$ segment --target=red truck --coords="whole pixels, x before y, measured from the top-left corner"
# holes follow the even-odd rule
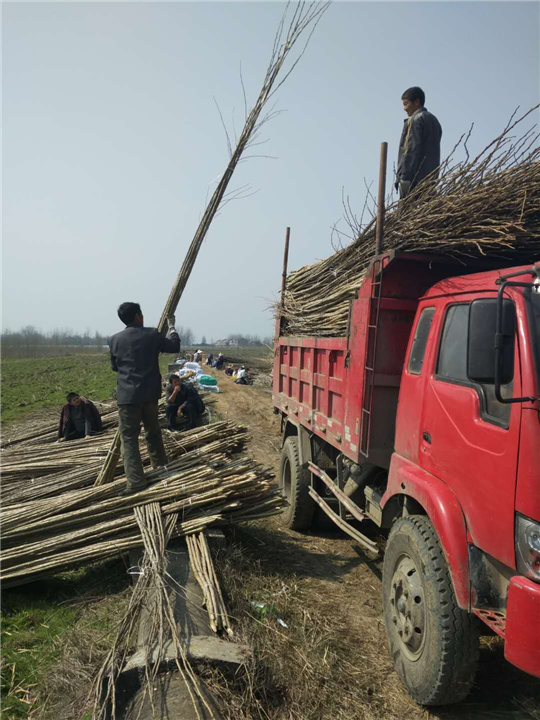
[[[479,261],[475,265],[413,253],[387,252],[375,257],[350,307],[347,337],[328,338],[277,336],[273,374],[273,410],[281,414],[283,439],[279,481],[290,503],[282,518],[290,529],[306,530],[322,511],[370,554],[377,555],[379,546],[362,531],[367,520],[389,531],[384,553],[382,596],[386,631],[396,670],[412,697],[422,705],[440,705],[463,700],[475,679],[480,634],[494,632],[505,639],[505,658],[531,675],[540,676],[540,266],[510,267],[511,263]]]

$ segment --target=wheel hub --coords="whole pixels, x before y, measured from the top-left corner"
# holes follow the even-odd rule
[[[393,631],[404,651],[412,659],[418,659],[423,648],[425,637],[425,620],[424,593],[420,575],[413,560],[408,555],[402,555],[398,561],[392,579],[390,598]]]

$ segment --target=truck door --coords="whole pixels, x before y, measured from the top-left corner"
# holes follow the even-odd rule
[[[436,299],[437,308],[433,325],[433,339],[425,363],[429,371],[426,376],[419,436],[420,449],[418,462],[421,467],[447,484],[453,489],[465,513],[468,530],[474,544],[510,567],[514,567],[514,511],[521,411],[521,404],[501,404],[495,399],[493,386],[473,383],[467,377],[467,350],[470,301],[479,298],[478,294],[469,296],[462,295],[453,300],[448,298]],[[503,395],[521,394],[519,355],[516,342],[513,381],[503,388]]]

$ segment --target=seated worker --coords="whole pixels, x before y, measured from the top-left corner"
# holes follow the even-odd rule
[[[166,389],[166,412],[168,423],[168,428],[171,432],[176,430],[176,418],[183,414],[187,419],[187,430],[195,428],[199,423],[201,415],[205,408],[204,403],[196,390],[191,383],[181,383],[179,377],[173,374],[169,378],[169,384]]]
[[[67,396],[67,402],[62,408],[58,432],[58,442],[89,437],[94,433],[101,432],[103,428],[101,418],[99,412],[94,404],[90,401],[74,392],[70,392]]]
[[[249,378],[247,376],[247,371],[250,369],[246,369],[243,365],[238,371],[235,382],[237,384],[241,384],[246,385],[250,384]]]
[[[224,358],[222,353],[219,353],[216,361],[214,365],[213,365],[216,369],[220,370],[223,368]]]
[[[228,376],[232,376],[234,371],[233,369],[233,365],[231,364],[230,363],[226,369],[225,369],[224,373]]]

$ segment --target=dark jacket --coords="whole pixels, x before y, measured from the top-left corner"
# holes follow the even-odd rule
[[[118,373],[117,400],[118,405],[156,401],[160,399],[161,393],[161,377],[159,369],[159,353],[177,353],[180,349],[180,339],[175,330],[169,330],[168,336],[164,337],[157,329],[132,325],[128,325],[124,330],[112,336],[109,342],[112,369]]]
[[[405,120],[399,147],[397,171],[397,181],[401,180],[411,182],[411,189],[440,165],[440,143],[442,135],[442,129],[438,119],[425,108],[420,108],[410,117]]]
[[[92,402],[86,399],[81,398],[81,404],[83,405],[85,418],[90,420],[93,432],[101,432],[103,428],[101,418],[98,410]],[[62,408],[58,432],[58,438],[64,437],[65,431],[67,426],[72,423],[70,415],[70,404],[66,403]],[[73,428],[68,430],[71,432],[76,428]]]
[[[184,383],[186,382],[180,384],[180,389],[174,399],[175,400],[170,400],[173,391],[173,387],[170,383],[166,388],[166,400],[167,404],[179,407],[184,403],[188,403],[192,405],[197,409],[199,413],[203,412],[205,408],[204,402],[195,388],[191,383]]]

